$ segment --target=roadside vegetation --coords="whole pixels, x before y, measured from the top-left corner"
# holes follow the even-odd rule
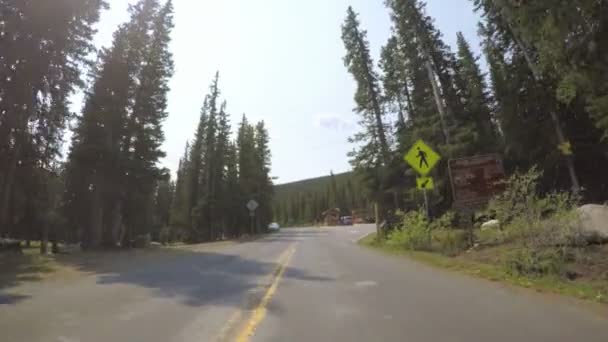
[[[379,51],[373,52],[363,18],[353,6],[346,9],[341,36],[345,49],[343,63],[357,85],[354,94],[355,110],[360,122],[360,131],[351,138],[353,150],[349,155],[352,165],[364,184],[365,192],[378,207],[381,220],[391,221],[394,212],[416,210],[424,200],[424,194],[416,189],[416,175],[404,160],[404,154],[420,139],[443,157],[429,175],[434,181],[434,190],[428,191],[429,211],[433,217],[441,216],[454,207],[448,160],[491,154],[500,155],[507,175],[536,166],[543,176],[536,180],[543,194],[556,193],[529,200],[540,205],[569,205],[561,191],[577,190],[583,203],[604,203],[608,198],[608,139],[608,92],[604,81],[608,65],[602,57],[608,47],[605,39],[608,20],[604,6],[595,0],[563,2],[557,7],[553,1],[511,1],[471,0],[479,19],[478,39],[481,43],[478,50],[470,41],[472,37],[456,32],[441,32],[426,8],[426,0],[386,0],[385,4],[391,23],[391,35]],[[512,239],[513,235],[546,229],[544,208],[537,208],[543,214],[541,222],[530,216],[513,221],[506,239]],[[532,222],[532,228],[514,233],[521,221]],[[458,237],[445,233],[451,241],[450,245],[458,244]],[[527,244],[532,248],[535,238],[530,236]],[[451,37],[457,42],[450,47],[447,37]],[[526,256],[534,260],[541,257],[535,254]],[[552,220],[567,220],[561,217]]]
[[[603,245],[601,239],[592,232],[584,229],[578,209],[579,196],[569,192],[563,192],[540,194],[538,182],[542,174],[535,168],[526,173],[515,173],[506,183],[506,190],[490,202],[483,216],[496,218],[495,224],[483,229],[478,225],[472,230],[458,228],[457,215],[450,213],[430,221],[422,211],[413,211],[399,214],[400,222],[394,229],[381,238],[374,234],[361,240],[362,244],[398,253],[404,253],[429,264],[461,271],[492,280],[501,280],[518,285],[604,303],[608,303],[608,245]]]

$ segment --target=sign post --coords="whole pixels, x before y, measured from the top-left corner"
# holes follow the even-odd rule
[[[253,235],[255,232],[255,212],[259,206],[258,202],[252,199],[246,205],[247,209],[249,210],[250,216],[250,233]]]
[[[434,181],[432,177],[428,177],[428,175],[435,167],[442,157],[421,140],[418,140],[404,157],[405,161],[422,177],[417,178],[416,185],[417,183],[417,189],[423,191],[424,199],[425,211],[427,218],[430,217],[430,210],[427,190],[434,190]]]

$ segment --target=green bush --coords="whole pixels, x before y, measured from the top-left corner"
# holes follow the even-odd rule
[[[566,259],[560,250],[551,248],[540,250],[536,250],[528,248],[521,248],[509,254],[506,260],[506,267],[508,272],[514,275],[536,276],[537,277],[549,275],[563,275],[566,263]]]
[[[563,274],[564,269],[568,256],[575,254],[575,250],[580,244],[580,236],[577,225],[578,221],[576,210],[579,199],[577,195],[567,192],[552,193],[544,195],[538,194],[538,182],[542,174],[534,168],[526,173],[516,173],[505,182],[506,188],[504,192],[491,201],[489,208],[501,223],[505,240],[516,245],[517,249],[506,258],[506,268],[514,274],[535,276]]]
[[[426,216],[422,210],[417,211],[412,211],[405,214],[401,214],[401,224],[397,229],[390,233],[387,242],[388,246],[403,248],[410,250],[430,250],[431,245],[430,236],[430,225]]]
[[[451,212],[444,215],[440,218],[432,221],[428,220],[423,210],[407,212],[406,214],[400,214],[401,220],[399,228],[390,233],[386,242],[389,246],[413,250],[429,251],[433,249],[433,242],[437,245],[442,253],[450,254],[454,254],[464,249],[466,243],[462,232],[453,230],[452,228],[455,217]]]
[[[453,256],[457,255],[468,248],[467,232],[463,230],[457,230],[449,228],[445,228],[433,232],[433,239],[436,244],[438,251],[448,256]]]

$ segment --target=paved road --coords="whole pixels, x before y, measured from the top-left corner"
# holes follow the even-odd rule
[[[608,342],[608,317],[603,313],[564,299],[541,295],[436,269],[359,247],[354,242],[373,228],[369,225],[347,228],[319,229],[312,228],[288,230],[253,242],[196,247],[195,250],[129,254],[120,258],[121,262],[94,262],[77,265],[89,276],[61,278],[0,290],[0,341],[87,341],[147,341],[238,341],[316,342],[329,341],[491,341],[495,342],[532,341],[567,341]]]

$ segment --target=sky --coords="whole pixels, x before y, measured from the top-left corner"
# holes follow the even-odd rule
[[[276,179],[275,183],[283,183],[351,170],[346,154],[354,148],[346,139],[358,131],[357,115],[353,113],[355,84],[343,64],[344,49],[341,39],[341,26],[349,4],[359,13],[362,27],[367,30],[372,52],[377,63],[380,49],[392,32],[388,11],[380,0],[174,0],[175,22],[171,46],[176,68],[170,86],[168,117],[164,125],[166,140],[163,150],[168,154],[161,164],[175,172],[187,141],[193,138],[204,96],[216,71],[220,72],[220,87],[232,118],[232,125],[235,129],[244,112],[250,121],[264,120],[270,132],[272,157],[272,174]],[[427,0],[427,13],[436,19],[435,23],[444,35],[444,40],[455,50],[456,32],[461,31],[478,52],[479,40],[476,33],[478,19],[469,0]],[[110,10],[104,12],[99,23],[95,44],[99,47],[111,45],[113,31],[128,18],[127,6],[137,0],[109,0]],[[74,103],[75,109],[81,108],[81,96],[76,96]]]

